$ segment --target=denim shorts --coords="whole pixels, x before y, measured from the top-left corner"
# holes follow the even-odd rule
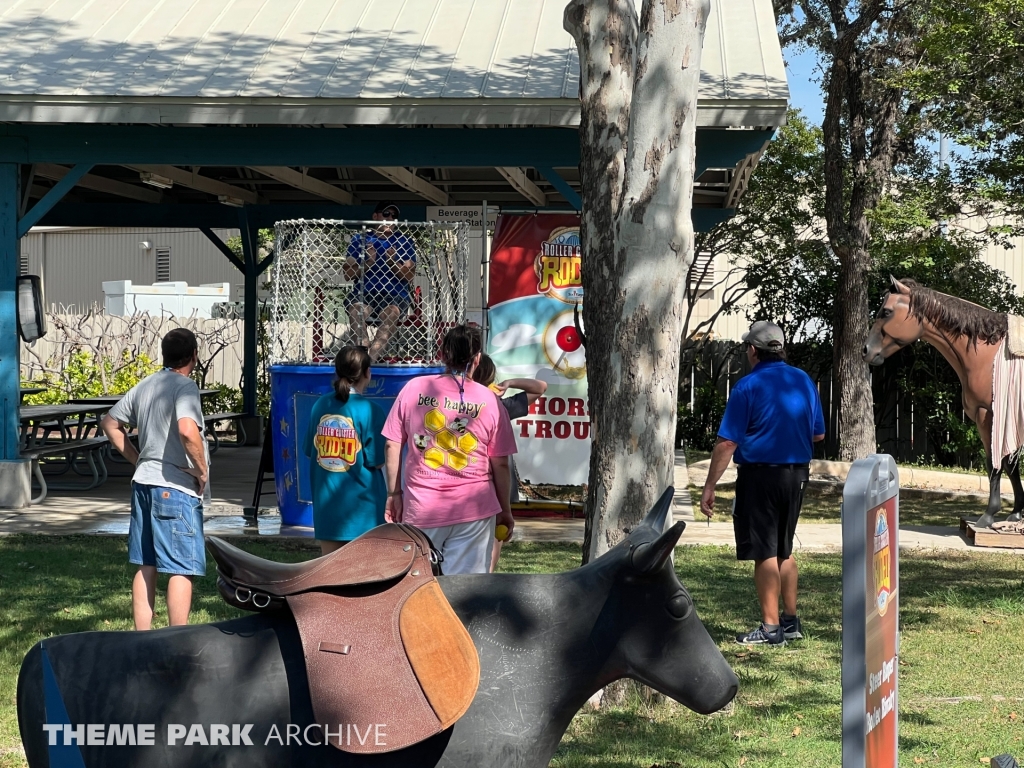
[[[205,546],[203,534],[203,500],[172,488],[145,485],[132,482],[133,491],[129,532],[129,562],[139,565],[155,566],[158,572],[171,574],[205,576]]]

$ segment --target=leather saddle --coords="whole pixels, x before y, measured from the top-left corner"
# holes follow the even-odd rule
[[[435,577],[437,558],[428,537],[411,525],[385,523],[329,555],[298,564],[277,563],[256,557],[210,535],[205,539],[218,567],[218,588],[227,603],[249,611],[291,610],[302,642],[314,714],[325,731],[324,739],[342,751],[368,754],[390,752],[419,742],[452,726],[470,706],[479,684],[479,660],[472,639],[445,597]]]

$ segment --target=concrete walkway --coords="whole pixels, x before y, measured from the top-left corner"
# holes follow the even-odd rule
[[[0,510],[0,535],[21,533],[125,535],[128,529],[130,482],[126,466],[111,464],[111,471],[122,475],[111,477],[102,487],[86,492],[53,492],[43,504],[23,510]],[[228,536],[313,537],[313,529],[282,526],[272,485],[267,484],[258,520],[254,523],[243,516],[243,507],[250,503],[261,449],[224,447],[214,455],[212,470],[213,502],[206,515],[205,531],[210,534]],[[673,519],[685,521],[687,526],[680,543],[684,545],[733,545],[732,523],[713,522],[709,525],[702,515],[695,521],[688,484],[702,485],[706,476],[708,462],[700,462],[688,470],[683,452],[676,453],[674,483],[676,490],[673,508]],[[968,543],[957,528],[937,526],[903,526],[900,532],[901,548],[910,548],[1024,553],[1020,550],[978,548]],[[517,519],[516,541],[582,543],[584,531],[583,518],[531,518]],[[839,524],[801,523],[797,530],[797,551],[841,551],[841,532]],[[946,480],[963,493],[978,478],[942,472],[915,470],[915,479],[922,483]],[[813,470],[816,475],[844,479],[848,465],[821,461]],[[729,470],[721,482],[735,481],[735,470]]]

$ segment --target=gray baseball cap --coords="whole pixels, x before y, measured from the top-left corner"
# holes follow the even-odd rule
[[[781,350],[784,345],[784,333],[778,325],[767,321],[758,321],[753,323],[748,332],[743,335],[741,340],[750,344],[755,348],[773,351]]]

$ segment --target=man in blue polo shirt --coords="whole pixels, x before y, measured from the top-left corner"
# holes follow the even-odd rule
[[[758,320],[742,338],[752,370],[733,388],[718,434],[702,496],[701,511],[710,518],[715,504],[715,487],[734,455],[737,468],[736,498],[733,518],[738,559],[755,561],[754,578],[762,614],[762,623],[752,631],[737,636],[737,642],[747,645],[785,645],[787,640],[803,639],[797,611],[797,566],[791,552],[814,443],[824,439],[824,419],[816,386],[805,372],[786,363],[782,328],[772,323]],[[780,595],[784,609],[780,618],[779,607]]]

